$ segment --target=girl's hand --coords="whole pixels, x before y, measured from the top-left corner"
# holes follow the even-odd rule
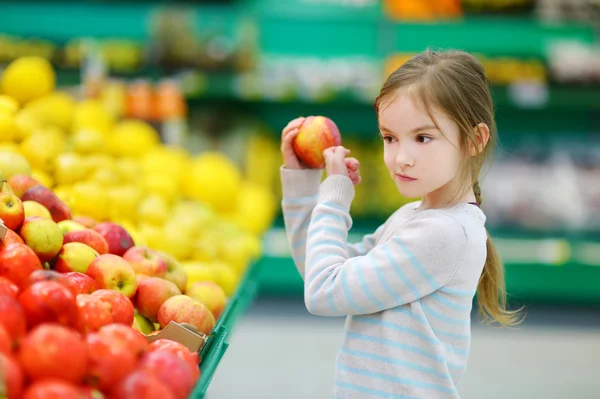
[[[305,119],[304,117],[299,117],[289,122],[286,127],[282,130],[281,145],[281,150],[283,158],[284,164],[285,169],[305,169],[305,168],[295,153],[293,148],[292,143],[294,139],[297,135],[299,131],[299,127],[301,126]]]
[[[327,176],[338,174],[349,177],[355,185],[360,183],[361,179],[359,172],[359,162],[354,158],[345,158],[351,152],[342,146],[336,146],[324,150],[324,154],[326,165]]]

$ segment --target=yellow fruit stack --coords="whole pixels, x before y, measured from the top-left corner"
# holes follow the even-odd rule
[[[221,153],[204,153],[193,156],[183,149],[163,145],[153,127],[141,120],[117,119],[99,100],[78,101],[69,94],[55,90],[55,75],[50,63],[38,57],[23,57],[11,63],[0,77],[0,171],[7,178],[15,174],[29,174],[54,191],[71,209],[74,216],[87,216],[99,221],[108,220],[122,224],[132,235],[136,243],[169,253],[187,267],[189,284],[203,280],[216,281],[229,296],[234,292],[240,279],[249,263],[261,254],[260,237],[272,222],[277,208],[275,195],[264,186],[244,179],[237,166]]]

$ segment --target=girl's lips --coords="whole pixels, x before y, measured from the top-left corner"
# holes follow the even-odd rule
[[[396,174],[396,176],[399,180],[408,182],[417,180],[417,179],[410,177],[406,175],[398,174]]]

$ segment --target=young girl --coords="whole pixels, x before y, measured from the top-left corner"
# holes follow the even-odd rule
[[[481,169],[496,140],[493,106],[483,67],[472,55],[457,51],[439,52],[427,51],[412,58],[389,76],[375,102],[387,169],[402,195],[422,200],[403,206],[372,234],[366,235],[361,243],[347,244],[347,235],[352,223],[349,210],[354,194],[353,184],[360,183],[359,164],[342,146],[325,149],[327,178],[321,183],[322,170],[304,168],[294,153],[291,144],[304,118],[291,121],[282,131],[282,151],[285,165],[281,168],[284,219],[294,261],[305,283],[305,303],[309,312],[323,316],[347,316],[343,344],[338,353],[334,385],[334,398],[458,398],[457,383],[465,371],[470,347],[470,315],[474,296],[477,291],[480,312],[489,320],[506,326],[518,323],[519,314],[506,309],[503,267],[485,228],[485,215],[479,207],[481,196],[477,179]]]

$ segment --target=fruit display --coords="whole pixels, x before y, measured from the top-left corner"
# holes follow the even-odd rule
[[[177,342],[159,339],[149,344],[149,339],[174,322],[209,337],[250,264],[261,252],[260,237],[271,223],[276,210],[275,197],[266,188],[246,179],[233,161],[217,152],[192,154],[181,148],[163,145],[152,125],[137,119],[119,119],[96,100],[77,101],[74,95],[54,90],[54,71],[45,60],[26,56],[9,65],[0,77],[0,216],[7,234],[0,244],[0,371],[0,398],[40,398],[52,391],[61,398],[80,397],[130,398],[135,397],[187,398],[199,378],[198,355]]]

